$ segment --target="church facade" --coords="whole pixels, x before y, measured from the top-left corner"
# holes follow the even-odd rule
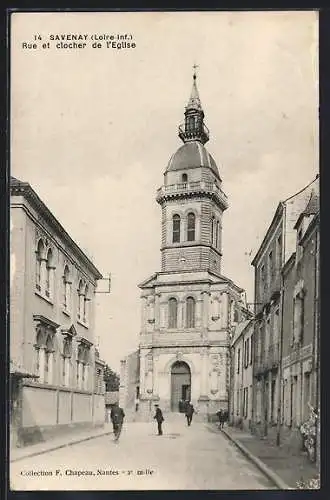
[[[156,403],[165,411],[179,411],[180,401],[190,400],[201,415],[211,414],[222,408],[228,410],[230,366],[230,339],[234,326],[249,315],[243,300],[243,290],[222,274],[222,217],[228,206],[227,197],[222,189],[222,181],[215,161],[204,146],[209,139],[209,132],[204,122],[204,116],[194,73],[192,92],[185,110],[185,121],[179,128],[179,136],[183,144],[172,156],[165,171],[163,184],[157,191],[156,200],[161,208],[161,270],[140,284],[142,304],[142,313],[138,362],[139,378],[136,389],[135,408],[142,416],[148,414]],[[121,404],[125,405],[129,398],[126,386],[127,361],[123,363],[121,386]]]

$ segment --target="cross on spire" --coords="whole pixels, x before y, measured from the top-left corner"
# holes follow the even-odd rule
[[[193,66],[194,71],[193,75],[193,79],[196,80],[196,69],[199,68],[199,65],[196,65],[196,62]]]

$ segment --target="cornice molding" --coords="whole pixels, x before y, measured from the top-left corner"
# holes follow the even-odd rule
[[[20,182],[10,184],[10,192],[11,196],[23,196],[26,200],[30,202],[32,207],[38,212],[54,231],[60,239],[64,240],[81,261],[82,261],[93,275],[95,279],[101,279],[102,275],[88,257],[74,241],[48,208],[33,189],[29,183],[25,183]]]
[[[34,314],[33,316],[33,320],[40,324],[48,326],[55,330],[57,330],[57,329],[60,325],[55,322],[52,320],[41,315]]]

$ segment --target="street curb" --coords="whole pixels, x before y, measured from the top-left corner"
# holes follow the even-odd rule
[[[256,465],[277,487],[282,490],[289,490],[294,489],[289,486],[270,468],[263,462],[249,451],[244,445],[237,440],[232,437],[224,428],[220,431],[243,452],[242,453]]]
[[[49,448],[39,451],[31,451],[31,452],[17,458],[10,460],[10,463],[12,463],[43,454],[54,451],[55,450],[67,447],[83,442],[100,437],[101,437],[112,434],[112,431],[107,431],[101,434],[100,434],[89,436],[65,443],[51,446]]]

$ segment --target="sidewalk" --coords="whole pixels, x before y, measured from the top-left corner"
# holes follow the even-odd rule
[[[52,451],[58,449],[102,436],[112,434],[112,425],[107,423],[104,426],[97,429],[92,429],[81,431],[73,431],[71,435],[67,434],[47,441],[20,448],[14,448],[10,450],[10,462],[16,462],[23,459]]]
[[[280,489],[296,489],[298,481],[302,479],[306,481],[316,476],[318,471],[315,465],[301,452],[296,451],[285,444],[279,446],[267,439],[261,439],[248,432],[240,430],[236,428],[226,426],[222,431],[218,430],[218,432],[222,432],[240,448],[242,452],[248,456],[259,468],[275,482]]]

